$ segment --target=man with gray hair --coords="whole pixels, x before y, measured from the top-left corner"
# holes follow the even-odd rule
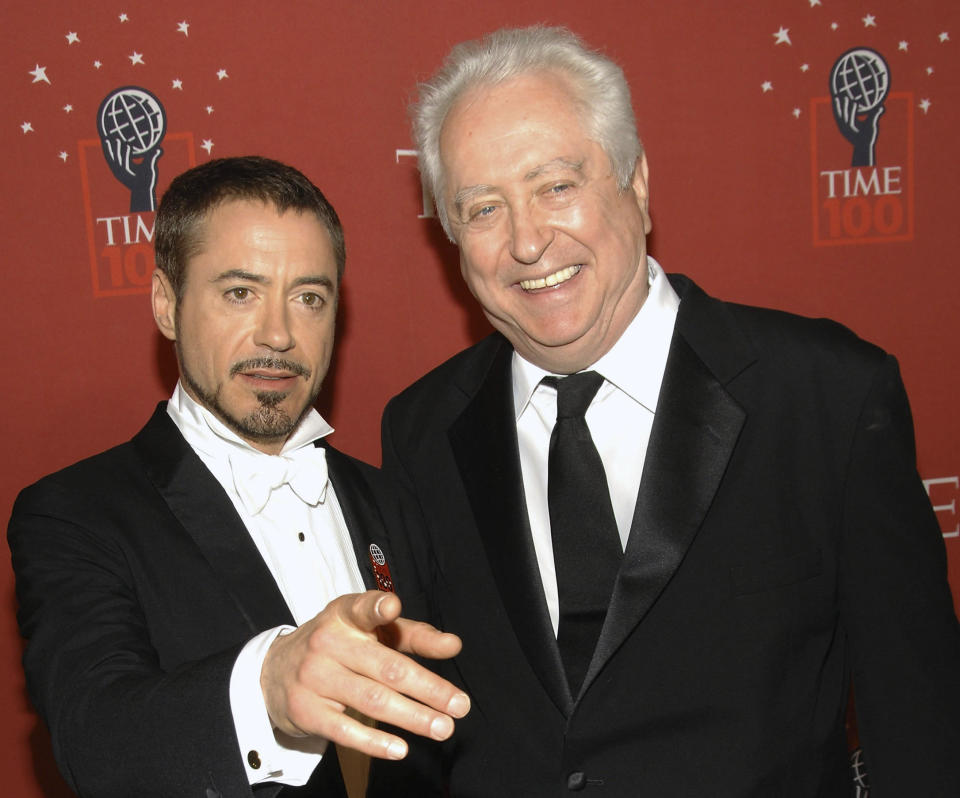
[[[448,236],[459,246],[463,278],[497,332],[443,364],[390,402],[383,418],[384,468],[399,486],[431,552],[429,592],[440,627],[462,637],[462,653],[434,667],[471,696],[473,710],[447,742],[414,741],[408,763],[375,769],[373,789],[396,795],[551,796],[579,790],[611,796],[847,796],[851,790],[844,720],[852,679],[865,758],[877,796],[960,795],[960,636],[948,586],[942,537],[916,469],[911,417],[895,359],[835,323],[720,302],[681,275],[667,275],[645,251],[650,221],[647,162],[637,136],[628,86],[620,68],[561,28],[503,30],[455,48],[437,75],[423,86],[413,120],[423,178]]]

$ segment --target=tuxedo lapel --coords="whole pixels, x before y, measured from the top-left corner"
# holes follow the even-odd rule
[[[133,440],[134,447],[143,461],[148,475],[177,520],[192,538],[213,570],[222,580],[254,634],[281,624],[294,624],[293,618],[268,568],[225,491],[188,444],[167,414],[164,403],[160,403],[152,418]]]
[[[525,655],[552,700],[565,715],[569,715],[572,701],[547,609],[527,516],[519,458],[511,384],[511,348],[504,342],[496,354],[489,370],[470,403],[450,428],[449,438],[458,467],[502,602]]]
[[[358,565],[366,588],[372,590],[378,587],[372,564],[370,546],[375,543],[384,553],[388,567],[391,561],[391,554],[385,526],[371,489],[355,464],[347,457],[326,443],[317,442],[325,448],[328,470],[353,546]]]
[[[639,493],[626,550],[600,639],[583,686],[584,690],[653,605],[681,563],[706,514],[719,485],[745,420],[745,412],[726,390],[721,378],[727,378],[753,360],[742,348],[739,355],[731,357],[730,346],[740,346],[739,332],[724,329],[723,319],[713,318],[709,300],[696,289],[694,295],[685,295],[671,346],[643,471]],[[698,355],[685,332],[689,312],[697,318],[702,305],[708,319],[696,327],[714,331],[697,348],[709,354],[719,337],[728,349],[722,357],[710,358],[719,369],[721,379]]]

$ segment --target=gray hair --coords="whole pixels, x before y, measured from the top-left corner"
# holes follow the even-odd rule
[[[643,151],[637,132],[629,87],[621,68],[607,57],[587,48],[577,36],[565,28],[538,25],[525,28],[501,29],[480,39],[457,44],[450,52],[439,71],[428,81],[419,85],[419,99],[411,108],[414,141],[419,152],[419,167],[424,187],[434,198],[439,218],[447,235],[452,238],[442,190],[444,177],[440,153],[440,135],[446,117],[463,94],[474,87],[495,85],[521,75],[544,71],[558,71],[569,77],[587,134],[601,146],[609,158],[620,189],[624,190],[630,185],[638,159]]]

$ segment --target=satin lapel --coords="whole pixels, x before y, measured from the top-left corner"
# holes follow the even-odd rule
[[[329,475],[351,538],[358,564],[366,589],[371,590],[378,588],[371,561],[370,544],[375,542],[384,553],[388,567],[391,561],[390,550],[384,524],[370,487],[354,463],[339,451],[323,443],[325,449]]]
[[[161,403],[148,423],[132,442],[144,462],[148,474],[177,520],[193,539],[214,572],[221,579],[248,623],[253,634],[281,624],[294,624],[293,618],[270,572],[223,488],[186,442]]]
[[[511,349],[504,344],[474,398],[450,429],[449,439],[500,596],[519,642],[548,695],[565,715],[570,715],[572,701],[546,605],[528,521],[522,483],[511,384]]]
[[[598,645],[584,684],[584,689],[653,605],[681,563],[698,530],[716,492],[745,419],[745,413],[695,353],[682,334],[674,334],[647,453],[637,503],[624,558]]]

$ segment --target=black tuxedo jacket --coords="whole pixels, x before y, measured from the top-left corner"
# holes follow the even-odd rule
[[[510,379],[511,346],[495,334],[432,372],[387,405],[383,424],[384,470],[398,483],[432,553],[430,590],[437,625],[464,638],[462,654],[439,670],[470,693],[474,708],[444,745],[416,742],[406,770],[375,768],[372,792],[386,795],[555,796],[581,790],[593,795],[698,798],[851,795],[844,712],[853,678],[860,733],[875,797],[960,796],[960,637],[949,591],[942,537],[916,469],[912,422],[896,362],[835,323],[717,302],[683,277],[670,277],[682,298],[626,551],[597,649],[580,695],[570,695],[547,611],[525,511]]]
[[[228,798],[279,794],[282,786],[270,783],[252,791],[246,780],[229,704],[228,688],[232,666],[242,646],[260,631],[294,621],[268,569],[223,489],[183,438],[161,403],[147,425],[133,440],[43,479],[19,495],[8,530],[19,604],[18,620],[27,642],[24,663],[30,697],[50,728],[55,756],[68,783],[79,795],[97,798]],[[389,535],[383,519],[396,515],[374,469],[327,447],[328,470],[351,535],[367,588],[376,588],[367,546],[375,541],[384,551],[397,579],[397,538]],[[330,746],[308,786],[282,789],[282,795],[345,796],[334,747]]]

